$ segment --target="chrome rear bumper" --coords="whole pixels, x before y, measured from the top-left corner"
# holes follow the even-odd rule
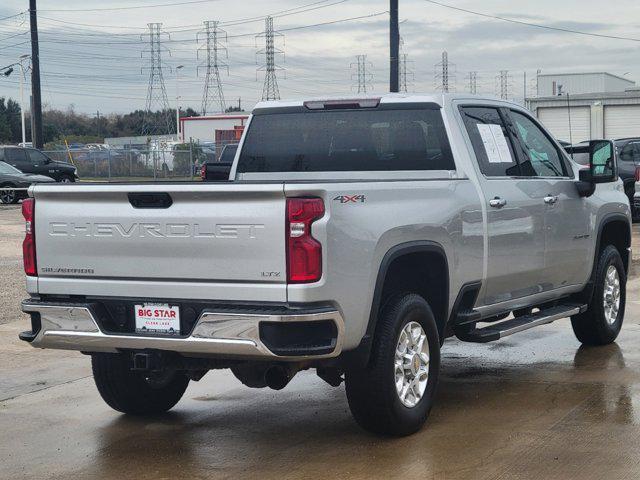
[[[203,311],[189,336],[185,337],[176,337],[105,333],[99,327],[90,308],[82,305],[45,303],[26,300],[22,303],[22,310],[26,313],[39,315],[39,327],[32,332],[25,332],[20,336],[37,348],[76,350],[86,352],[117,352],[121,350],[136,350],[153,349],[177,352],[182,354],[227,357],[244,357],[258,359],[300,360],[306,358],[329,358],[337,356],[341,353],[344,336],[344,320],[337,310],[310,312],[292,310],[286,314],[268,314]],[[260,322],[316,322],[331,320],[335,325],[337,333],[334,348],[328,353],[308,355],[278,355],[272,352],[260,338]]]

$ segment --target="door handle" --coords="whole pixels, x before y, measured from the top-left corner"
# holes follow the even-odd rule
[[[545,197],[544,196],[544,200],[545,204],[552,205],[558,202],[558,196],[549,195]]]
[[[502,208],[507,204],[506,200],[496,196],[495,198],[489,201],[489,205],[494,208],[498,208],[498,209]]]

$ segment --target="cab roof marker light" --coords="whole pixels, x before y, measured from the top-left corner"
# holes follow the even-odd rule
[[[365,108],[376,108],[380,103],[381,98],[352,99],[328,100],[321,100],[305,101],[304,106],[308,109],[312,110],[333,109],[342,109]]]

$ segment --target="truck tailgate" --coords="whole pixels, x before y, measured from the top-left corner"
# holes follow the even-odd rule
[[[282,283],[286,282],[285,235],[285,202],[282,184],[138,184],[37,186],[32,191],[36,201],[35,224],[38,274],[39,278],[139,281],[242,283]],[[162,201],[169,199],[171,206],[161,205]]]

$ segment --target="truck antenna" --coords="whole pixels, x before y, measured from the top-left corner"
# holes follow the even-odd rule
[[[567,102],[568,115],[569,131],[569,140],[571,145],[573,145],[572,135],[571,114],[570,99],[570,95],[568,91],[566,92]],[[571,155],[572,161],[574,158],[573,149],[572,148]]]

